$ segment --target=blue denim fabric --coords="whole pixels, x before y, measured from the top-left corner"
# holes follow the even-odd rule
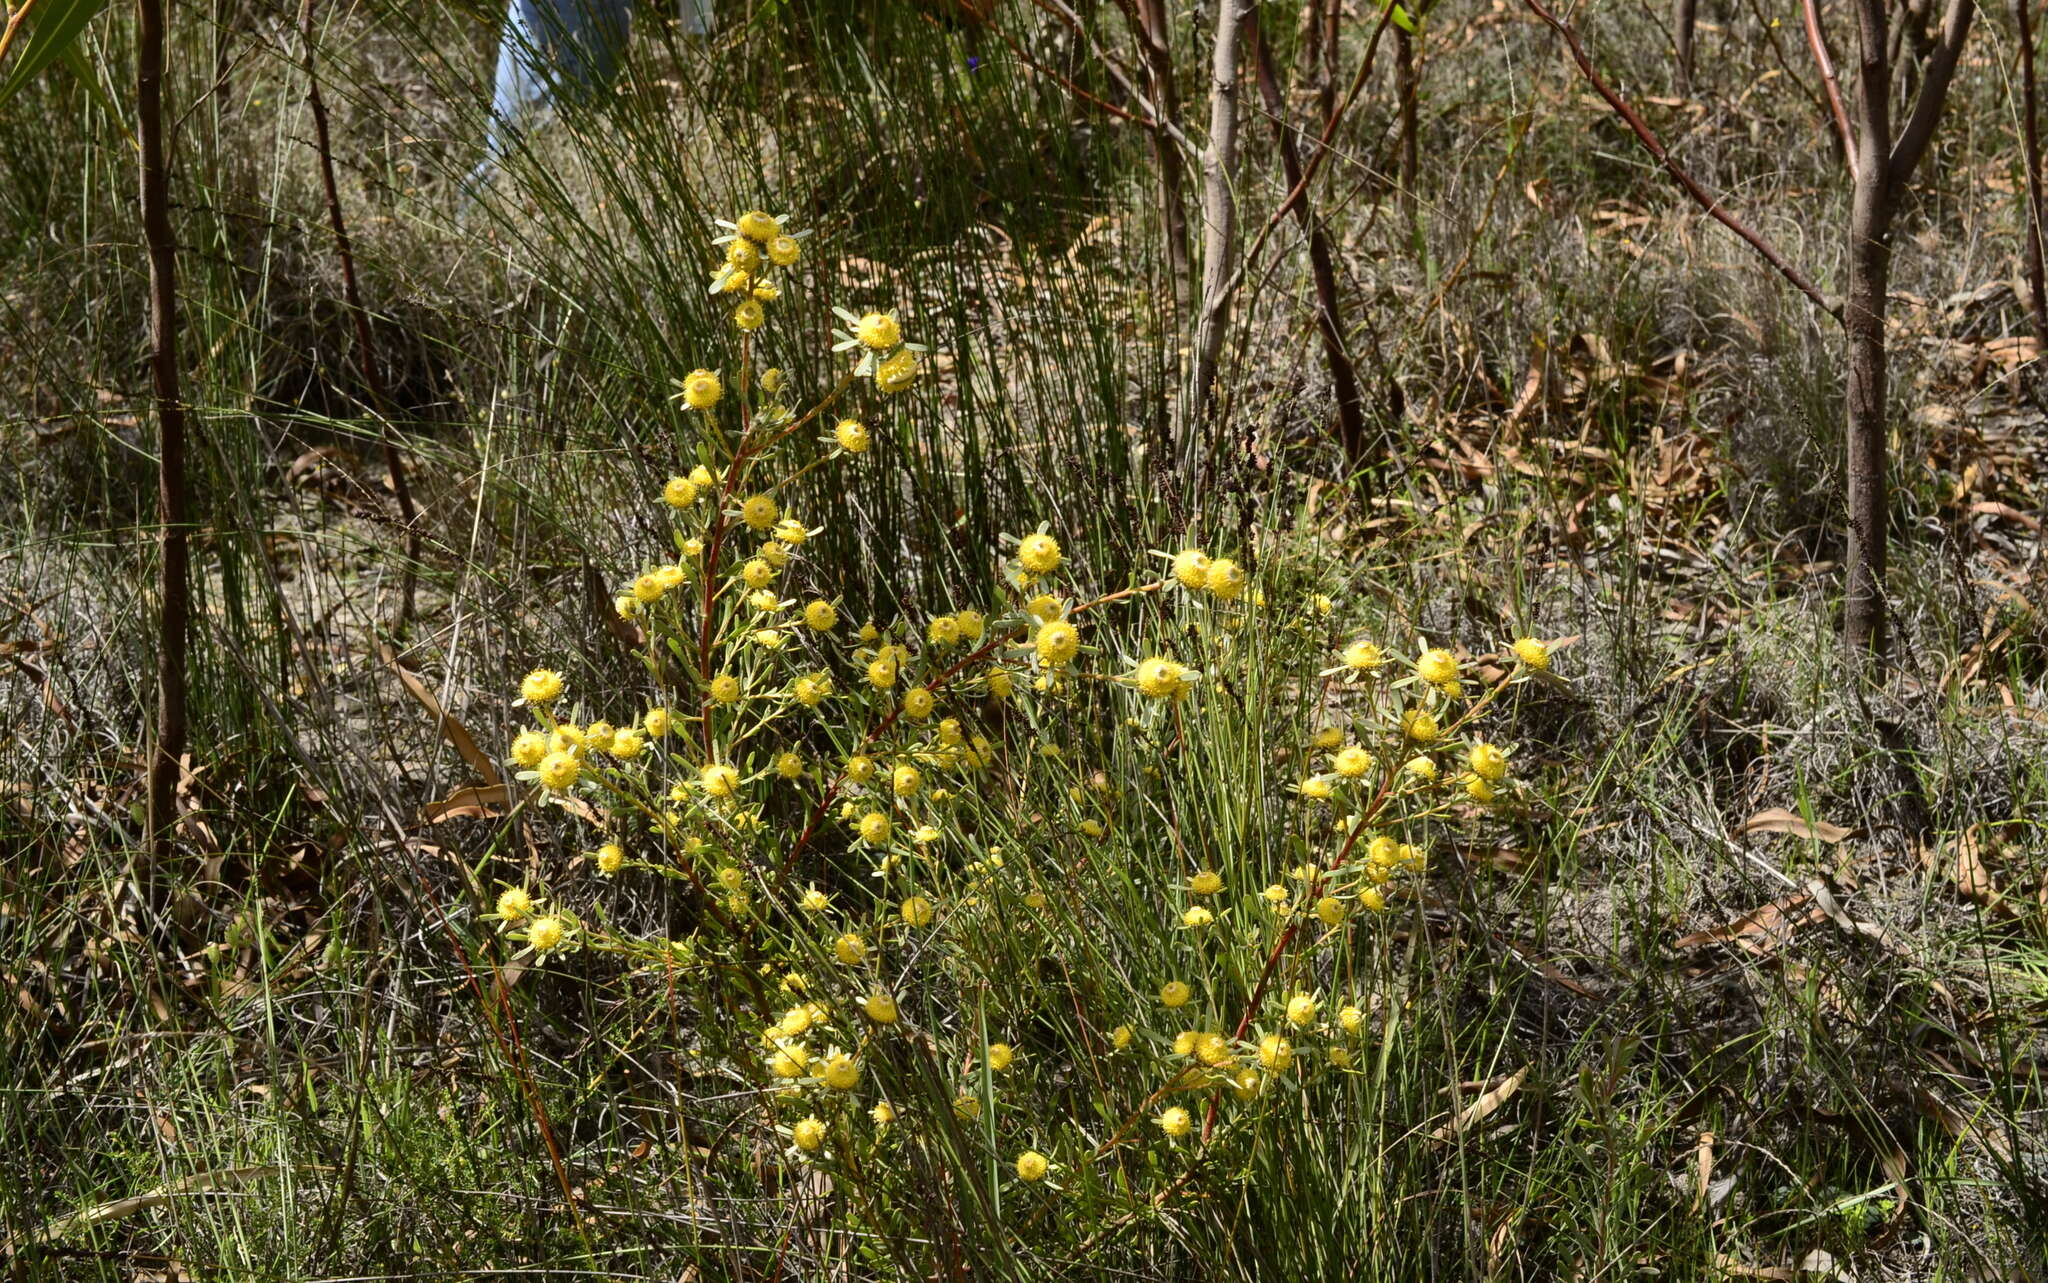
[[[482,179],[513,142],[528,119],[540,110],[576,95],[594,95],[608,87],[618,72],[629,39],[633,0],[510,0],[497,55],[494,92],[485,157],[470,177],[471,184]],[[712,27],[712,0],[680,0],[682,28],[689,34],[708,34]]]

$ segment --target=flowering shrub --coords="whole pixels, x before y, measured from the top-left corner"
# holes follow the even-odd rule
[[[1400,1013],[1360,960],[1385,942],[1381,924],[1425,890],[1433,833],[1479,819],[1513,792],[1509,750],[1475,734],[1483,713],[1507,690],[1549,670],[1548,647],[1525,637],[1483,663],[1422,639],[1348,636],[1336,601],[1192,546],[1158,554],[1157,567],[1081,567],[1046,527],[989,550],[1001,595],[948,601],[907,619],[856,623],[806,557],[813,514],[796,511],[798,480],[818,469],[879,466],[868,419],[920,375],[920,353],[891,312],[841,313],[847,373],[805,409],[756,349],[800,240],[758,211],[732,224],[711,290],[737,296],[738,368],[692,372],[677,395],[698,421],[700,458],[661,489],[674,523],[674,558],[622,576],[617,612],[642,632],[654,699],[586,698],[545,667],[526,675],[519,697],[533,723],[510,747],[522,781],[589,829],[588,866],[604,879],[672,878],[698,911],[688,931],[648,938],[604,926],[604,886],[506,885],[487,917],[524,951],[555,958],[582,949],[618,956],[694,1004],[698,1074],[722,1081],[734,1123],[775,1134],[784,1162],[831,1169],[860,1200],[905,1168],[888,1155],[905,1147],[994,1188],[1090,1186],[1139,1205],[1177,1190],[1193,1155],[1251,1134],[1278,1102],[1341,1089]]]

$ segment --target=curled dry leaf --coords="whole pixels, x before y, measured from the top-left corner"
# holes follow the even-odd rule
[[[1737,830],[1737,837],[1755,833],[1781,833],[1830,844],[1838,844],[1853,835],[1853,830],[1819,820],[1810,821],[1784,808],[1771,808],[1759,812],[1743,823]]]
[[[1516,1094],[1532,1067],[1525,1065],[1492,1089],[1477,1098],[1455,1118],[1433,1131],[1428,1139],[1435,1144],[1441,1144],[1456,1136],[1461,1135],[1490,1116]]]
[[[501,777],[494,761],[483,752],[465,726],[445,710],[439,700],[416,675],[399,663],[395,653],[388,643],[380,643],[379,650],[384,661],[394,672],[408,691],[436,721],[440,731],[486,785],[500,784]]]

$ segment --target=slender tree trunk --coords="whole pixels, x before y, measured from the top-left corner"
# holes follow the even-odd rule
[[[149,762],[146,814],[151,854],[144,895],[155,900],[155,875],[173,854],[176,825],[176,791],[187,742],[187,650],[190,620],[186,422],[179,367],[175,243],[170,217],[162,100],[166,37],[164,0],[138,0],[136,73],[141,229],[149,266],[149,327],[152,377],[159,422],[159,512],[160,610],[158,634],[157,711]]]
[[[1191,443],[1201,432],[1208,413],[1236,286],[1236,212],[1232,185],[1238,123],[1237,87],[1241,36],[1248,0],[1219,0],[1212,62],[1210,125],[1204,161],[1204,236],[1202,301],[1195,336],[1196,354],[1188,429]]]
[[[1673,28],[1676,51],[1677,89],[1679,96],[1691,96],[1693,86],[1695,37],[1697,22],[1697,0],[1674,0]]]
[[[1847,357],[1845,407],[1849,524],[1845,639],[1852,654],[1883,649],[1886,622],[1885,575],[1887,559],[1887,358],[1885,324],[1893,194],[1891,178],[1888,45],[1885,0],[1857,0],[1860,69],[1855,98],[1858,158],[1849,231],[1848,284],[1843,313]]]
[[[1185,203],[1185,168],[1177,144],[1163,129],[1152,130],[1152,142],[1157,169],[1158,195],[1169,272],[1177,314],[1183,318],[1189,314],[1193,284],[1189,234]],[[1163,123],[1179,124],[1179,104],[1172,63],[1171,26],[1164,0],[1136,0],[1141,26],[1139,36],[1145,52],[1148,87]]]
[[[1337,406],[1339,437],[1352,468],[1363,465],[1365,452],[1365,423],[1357,376],[1344,342],[1333,259],[1327,231],[1313,213],[1311,197],[1306,192],[1294,207],[1294,214],[1307,236],[1311,270],[1317,301],[1317,323],[1332,381]],[[1254,14],[1252,25],[1255,74],[1261,96],[1272,123],[1288,190],[1301,185],[1303,168],[1294,134],[1289,127],[1286,108],[1269,46]]]
[[[1416,194],[1418,174],[1417,104],[1419,89],[1419,77],[1416,59],[1416,37],[1407,30],[1395,27],[1395,87],[1398,116],[1398,197],[1399,205],[1412,238],[1420,234],[1419,205]]]
[[[2048,357],[2048,285],[2044,285],[2043,205],[2041,163],[2038,123],[2035,49],[2031,15],[2032,0],[2012,0],[2019,35],[2023,98],[2022,133],[2025,172],[2026,210],[2023,226],[2026,276],[2029,290],[2028,307],[2039,354]]]
[[[421,539],[402,455],[391,434],[390,402],[375,351],[372,324],[360,292],[333,162],[329,122],[317,75],[314,44],[313,0],[303,0],[299,19],[304,42],[309,104],[315,129],[315,143],[331,230],[335,236],[345,302],[355,330],[358,361],[373,413],[377,416],[382,450],[404,532],[406,561],[402,574],[398,629],[403,632],[414,613]]]

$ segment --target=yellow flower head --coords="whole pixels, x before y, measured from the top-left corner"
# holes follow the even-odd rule
[[[1468,777],[1465,782],[1465,791],[1473,801],[1486,805],[1496,800],[1497,794],[1492,784],[1481,776],[1475,774]]]
[[[811,885],[806,889],[800,901],[801,906],[805,911],[814,913],[826,911],[830,906],[830,898],[828,894]]]
[[[1298,1027],[1308,1027],[1314,1024],[1319,1012],[1319,1004],[1312,995],[1305,993],[1298,993],[1289,999],[1286,1009],[1286,1015],[1289,1022]]]
[[[599,873],[608,877],[617,874],[623,867],[625,860],[625,852],[618,843],[607,843],[598,848],[595,857],[595,863]]]
[[[862,345],[875,351],[885,351],[896,347],[901,341],[900,327],[894,315],[881,312],[869,312],[860,318],[855,328],[855,336]]]
[[[1206,553],[1198,548],[1186,548],[1172,558],[1171,572],[1176,581],[1184,588],[1191,591],[1201,590],[1206,586],[1211,563]]]
[[[648,711],[641,720],[644,728],[649,737],[660,738],[667,736],[671,726],[671,717],[666,707],[658,707]]]
[[[564,691],[564,681],[558,672],[540,667],[526,675],[521,684],[521,697],[529,704],[546,704],[558,699]]]
[[[1347,667],[1361,671],[1373,671],[1383,666],[1386,658],[1380,647],[1371,641],[1359,640],[1346,647],[1342,655],[1342,661]]]
[[[580,772],[580,764],[576,756],[569,752],[557,751],[546,754],[535,769],[541,783],[550,790],[563,791],[574,785]]]
[[[512,761],[522,768],[535,769],[548,750],[548,738],[536,730],[524,730],[515,737],[510,754]]]
[[[723,397],[723,384],[718,374],[709,370],[699,369],[686,376],[683,385],[684,401],[689,408],[701,411],[708,411],[714,408]]]
[[[538,953],[547,953],[562,948],[567,941],[568,929],[562,918],[554,916],[543,916],[534,919],[527,931],[526,942]]]
[[[805,768],[801,755],[793,751],[784,751],[775,757],[775,768],[779,776],[786,780],[798,779],[803,775]]]
[[[1338,1018],[1340,1027],[1347,1033],[1356,1034],[1364,1027],[1365,1011],[1354,1005],[1346,1005],[1340,1010]]]
[[[1235,600],[1242,596],[1247,580],[1244,570],[1236,561],[1225,558],[1217,558],[1210,563],[1205,578],[1205,588],[1221,600]]]
[[[829,601],[818,599],[810,602],[805,606],[803,614],[806,625],[816,631],[828,631],[836,626],[839,617],[836,609]]]
[[[736,327],[742,331],[749,332],[759,329],[765,322],[766,316],[762,303],[753,298],[749,298],[738,305],[732,313],[732,319]]]
[[[878,1129],[885,1128],[895,1121],[897,1114],[893,1107],[886,1101],[880,1101],[869,1112],[871,1118],[876,1125]]]
[[[1034,1183],[1044,1179],[1049,1169],[1049,1162],[1044,1155],[1034,1150],[1027,1150],[1018,1156],[1015,1163],[1015,1169],[1019,1178],[1024,1181]]]
[[[498,916],[508,923],[515,924],[531,916],[537,908],[535,898],[522,887],[507,887],[497,898],[495,909]]]
[[[913,352],[906,347],[880,363],[875,369],[874,380],[877,390],[885,395],[893,395],[909,388],[916,381],[918,374],[917,360]]]
[[[872,758],[864,754],[855,754],[847,759],[844,770],[847,779],[856,784],[864,784],[873,776],[875,765]]]
[[[1204,1064],[1213,1068],[1230,1064],[1234,1060],[1231,1041],[1220,1032],[1204,1032],[1195,1039],[1193,1055]]]
[[[818,1076],[825,1086],[834,1090],[851,1091],[857,1086],[859,1079],[859,1065],[853,1057],[843,1052],[827,1055]]]
[[[814,1153],[823,1147],[828,1134],[826,1124],[814,1116],[808,1116],[793,1125],[791,1134],[793,1143],[801,1150]]]
[[[935,698],[927,688],[917,687],[904,692],[901,705],[904,715],[914,721],[924,721],[931,715],[935,704]]]
[[[757,589],[764,588],[775,579],[775,569],[767,560],[760,558],[753,558],[744,563],[741,573],[742,580],[750,587]]]
[[[1200,929],[1213,923],[1214,915],[1212,911],[1205,907],[1197,905],[1187,909],[1180,915],[1183,926],[1192,929]]]
[[[793,683],[792,693],[797,702],[805,707],[815,707],[830,696],[834,690],[830,676],[823,674],[815,674],[799,678]]]
[[[785,235],[777,235],[767,241],[766,252],[768,259],[775,265],[785,267],[791,266],[797,262],[801,254],[800,244],[795,238]]]
[[[758,531],[766,531],[774,527],[781,516],[781,509],[773,497],[764,494],[752,496],[742,503],[740,513],[742,519],[749,528]]]
[[[833,948],[835,958],[842,964],[851,966],[859,964],[866,960],[867,952],[866,942],[857,934],[847,933],[841,935],[835,940]]]
[[[1423,681],[1433,686],[1441,687],[1447,684],[1457,682],[1459,678],[1459,665],[1455,656],[1448,649],[1434,648],[1423,653],[1416,662],[1416,671]]]
[[[1192,996],[1192,990],[1184,981],[1172,980],[1163,985],[1159,992],[1159,1000],[1163,1006],[1169,1009],[1176,1009],[1186,1004]]]
[[[1019,563],[1027,571],[1035,575],[1049,574],[1060,566],[1062,555],[1060,547],[1055,538],[1041,532],[1027,535],[1020,541],[1017,553]]]
[[[921,789],[923,782],[922,773],[914,766],[906,763],[895,766],[891,776],[892,791],[898,796],[913,796]]]
[[[714,702],[721,704],[729,704],[737,701],[741,695],[741,687],[737,678],[729,674],[721,674],[713,678],[709,686],[709,695]]]
[[[1508,775],[1509,766],[1507,756],[1500,748],[1489,743],[1476,743],[1469,749],[1468,762],[1474,775],[1490,783],[1498,783]]]
[[[769,242],[779,234],[780,228],[776,219],[762,211],[752,209],[742,214],[736,221],[736,227],[741,236],[755,242]]]
[[[1341,925],[1348,915],[1344,902],[1336,896],[1323,896],[1316,902],[1315,911],[1318,918],[1324,925],[1334,927]]]
[[[950,646],[960,639],[960,629],[957,620],[951,615],[940,615],[930,620],[927,627],[927,641],[936,646]]]
[[[761,258],[759,248],[749,240],[744,238],[738,238],[726,243],[725,263],[749,273],[759,268]]]
[[[1258,1044],[1258,1056],[1261,1066],[1272,1073],[1283,1073],[1293,1064],[1294,1052],[1291,1043],[1284,1037],[1276,1033],[1266,1035]]]
[[[1014,1059],[1014,1050],[1009,1044],[998,1042],[989,1044],[986,1049],[986,1060],[991,1071],[1002,1072],[1010,1066]]]
[[[862,453],[868,450],[871,444],[871,438],[868,428],[859,420],[848,418],[840,421],[834,431],[835,440],[840,447],[850,453]]]
[[[859,835],[862,840],[874,845],[880,845],[888,840],[893,827],[890,818],[885,814],[878,812],[867,812],[860,820],[858,826]]]
[[[1008,671],[1000,669],[990,670],[987,680],[987,689],[990,696],[999,700],[1009,698],[1014,690],[1014,680]]]
[[[1165,657],[1152,657],[1141,662],[1136,672],[1136,684],[1142,693],[1154,699],[1178,700],[1184,697],[1193,686],[1185,666]]]
[[[901,917],[906,924],[915,928],[920,928],[930,925],[934,917],[934,908],[930,901],[920,896],[912,896],[902,902],[900,908]]]
[[[695,504],[700,496],[700,488],[686,477],[674,476],[665,483],[662,494],[663,500],[671,507],[679,510],[687,508]]]
[[[736,768],[725,764],[713,763],[703,767],[699,774],[699,786],[711,797],[721,799],[733,798],[736,794],[739,786],[739,776]]]
[[[1295,787],[1298,795],[1311,800],[1327,800],[1334,795],[1334,787],[1328,779],[1320,776],[1315,776],[1302,781]]]
[[[1224,880],[1214,871],[1204,870],[1193,875],[1189,882],[1188,889],[1193,893],[1199,895],[1210,895],[1222,890]]]
[[[1550,665],[1550,653],[1548,645],[1542,641],[1528,636],[1515,641],[1512,645],[1513,652],[1519,661],[1529,669],[1540,672],[1547,671]]]
[[[893,996],[883,991],[877,990],[869,993],[863,1003],[863,1009],[868,1018],[878,1024],[892,1024],[898,1019],[899,1013],[897,1004]]]
[[[1169,1138],[1184,1138],[1192,1129],[1192,1121],[1188,1111],[1181,1106],[1172,1106],[1164,1110],[1156,1117],[1155,1122]]]
[[[1038,656],[1047,666],[1058,667],[1071,662],[1078,652],[1079,644],[1078,632],[1071,624],[1059,619],[1055,619],[1042,625],[1036,637],[1035,645]]]
[[[1116,1027],[1111,1031],[1110,1040],[1113,1048],[1117,1050],[1127,1049],[1131,1044],[1135,1036],[1133,1029],[1127,1024],[1123,1024]]]
[[[779,368],[771,367],[762,372],[759,379],[759,384],[762,390],[771,395],[779,393],[783,388],[785,381],[784,371]]]
[[[1440,736],[1440,728],[1436,719],[1427,709],[1416,707],[1403,714],[1403,730],[1408,740],[1419,745],[1426,745],[1435,741]]]
[[[1371,766],[1371,756],[1364,748],[1354,745],[1340,750],[1332,757],[1332,767],[1341,776],[1354,779],[1363,776]]]

